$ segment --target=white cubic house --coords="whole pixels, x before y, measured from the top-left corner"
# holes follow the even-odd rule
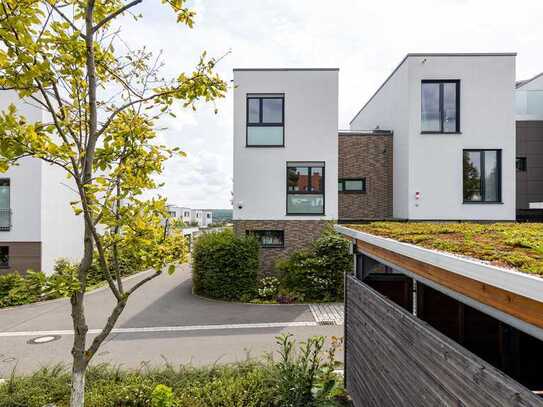
[[[413,220],[515,220],[515,114],[514,110],[515,90],[515,53],[486,54],[408,54],[351,121],[351,130],[371,129],[390,130],[393,134],[393,218]]]
[[[181,221],[188,226],[194,225],[200,227],[207,227],[213,223],[213,213],[211,210],[201,209],[193,209],[186,207],[182,207],[174,205],[168,205],[168,211],[170,216],[175,219]]]
[[[78,199],[73,186],[63,170],[33,158],[25,158],[20,161],[18,166],[14,166],[4,173],[0,173],[0,273],[14,271],[25,272],[30,269],[36,271],[42,271],[49,275],[53,272],[55,261],[60,258],[66,258],[72,261],[81,260],[83,249],[83,217],[75,215],[69,203]],[[0,111],[4,110],[13,102],[21,113],[31,121],[47,121],[43,111],[35,107],[22,103],[14,92],[2,91],[0,95]]]
[[[294,249],[303,247],[320,235],[326,221],[338,219],[338,68],[328,69],[234,69],[234,160],[233,223],[237,235],[251,233],[257,236],[265,250],[261,251],[262,271],[270,271],[277,258]]]

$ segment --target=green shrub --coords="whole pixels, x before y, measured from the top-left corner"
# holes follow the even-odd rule
[[[47,298],[47,296],[44,291],[47,278],[44,273],[29,271],[24,276],[16,272],[0,276],[0,307],[4,307],[32,303]]]
[[[277,268],[280,272],[282,282],[281,287],[293,297],[303,301],[315,300],[320,301],[336,301],[343,298],[343,282],[344,274],[350,271],[352,264],[352,258],[349,252],[349,242],[333,231],[326,231],[320,238],[315,241],[310,249],[293,252],[289,258],[278,261]]]
[[[340,378],[333,372],[336,367],[335,356],[338,341],[332,341],[332,345],[325,354],[323,347],[325,339],[318,337],[311,338],[301,345],[299,351],[291,335],[277,337],[281,358],[275,362],[271,356],[261,361],[249,360],[240,363],[202,367],[184,366],[174,367],[167,364],[158,368],[143,367],[138,370],[127,370],[105,364],[90,366],[87,372],[85,392],[86,407],[136,406],[177,407],[297,407],[338,406],[345,393]],[[61,407],[69,405],[70,391],[70,372],[61,366],[54,366],[49,368],[43,368],[28,376],[13,376],[0,386],[0,407],[42,407],[50,403]]]
[[[230,300],[250,299],[254,297],[257,287],[257,278],[259,245],[256,239],[250,236],[237,237],[230,229],[219,232],[203,234],[196,240],[193,250],[193,286],[196,293],[214,298]]]

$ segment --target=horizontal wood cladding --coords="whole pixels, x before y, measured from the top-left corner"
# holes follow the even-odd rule
[[[543,406],[543,400],[512,379],[420,320],[352,276],[346,276],[345,350],[346,386],[355,406],[433,406]]]
[[[543,303],[457,274],[451,272],[371,244],[357,239],[357,246],[359,250],[368,255],[380,258],[387,262],[432,281],[442,286],[506,313],[532,325],[543,328]]]

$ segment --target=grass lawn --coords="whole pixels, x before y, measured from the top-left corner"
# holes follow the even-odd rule
[[[519,271],[543,277],[543,224],[527,223],[499,223],[491,224],[457,223],[375,222],[370,224],[352,225],[344,225],[349,228],[378,236],[390,238],[398,241],[470,257],[488,262],[493,265],[515,269]]]

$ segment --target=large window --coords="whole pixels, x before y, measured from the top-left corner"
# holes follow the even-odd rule
[[[284,95],[280,94],[270,95],[247,95],[247,122],[246,145],[252,147],[280,147],[284,146]]]
[[[423,80],[421,87],[421,131],[424,133],[456,133],[460,132],[460,83],[458,80]]]
[[[345,193],[366,193],[366,178],[346,178],[344,179],[338,179],[338,191]]]
[[[9,268],[9,247],[7,246],[0,246],[0,268]]]
[[[247,230],[246,233],[248,235],[254,235],[259,242],[261,247],[266,248],[280,248],[284,247],[284,230]]]
[[[0,231],[9,231],[11,227],[11,220],[10,197],[10,179],[0,179]]]
[[[501,202],[501,150],[464,150],[463,155],[463,200],[467,203],[494,203]]]
[[[287,215],[324,215],[324,163],[287,163]]]

